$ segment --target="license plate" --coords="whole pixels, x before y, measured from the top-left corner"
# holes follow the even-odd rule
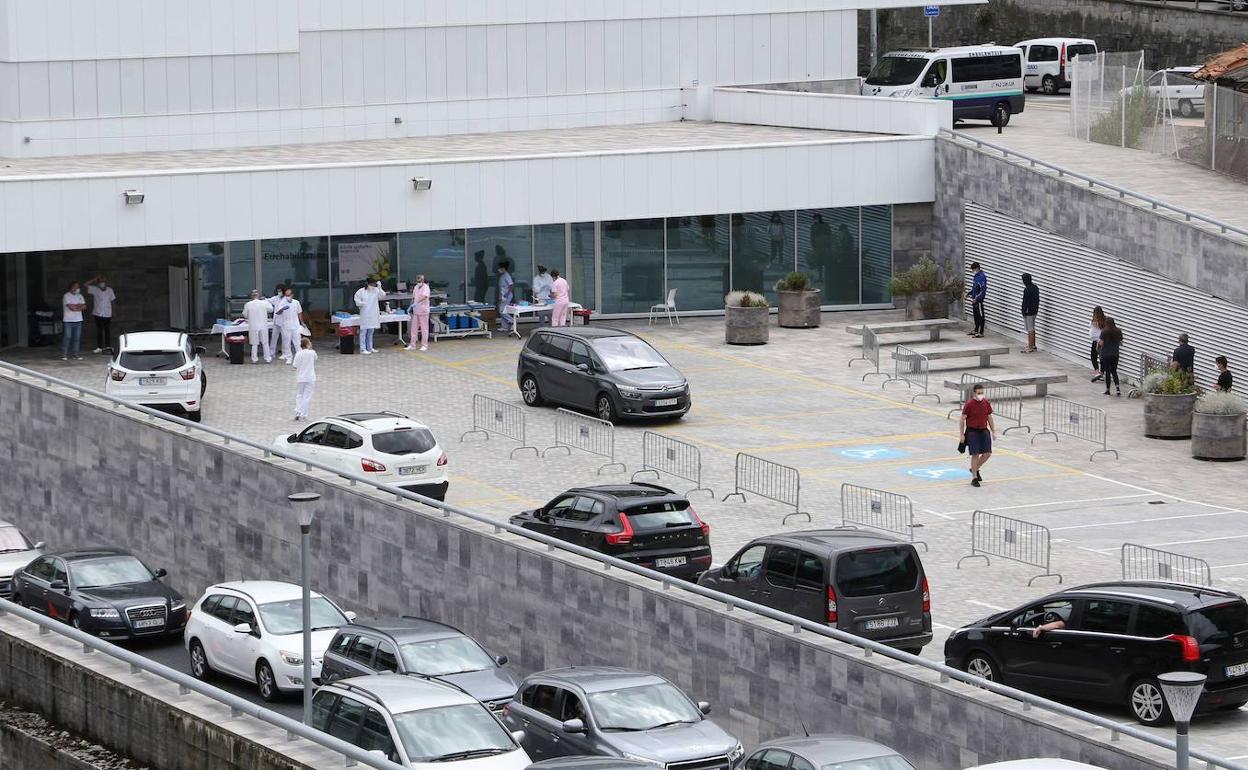
[[[1225,674],[1227,678],[1231,678],[1241,676],[1248,674],[1248,663],[1235,664],[1237,665],[1227,666],[1225,669]]]
[[[424,474],[427,469],[427,465],[421,465],[419,466],[408,466],[399,468],[399,475],[403,476],[418,475]]]
[[[156,618],[154,619],[144,619],[133,621],[133,627],[136,629],[144,629],[164,626],[165,622],[164,619]]]
[[[670,406],[674,406],[678,404],[680,400],[677,398],[670,398],[666,399],[660,399],[655,401],[655,406],[660,407]]]
[[[680,557],[674,557],[658,558],[655,563],[657,568],[666,568],[684,566],[687,562],[687,558],[682,556]]]
[[[162,386],[166,384],[167,379],[163,377],[146,377],[140,378],[139,382],[141,386]]]
[[[865,621],[864,626],[864,630],[876,630],[894,628],[899,625],[899,619],[894,616],[889,618],[875,619]]]

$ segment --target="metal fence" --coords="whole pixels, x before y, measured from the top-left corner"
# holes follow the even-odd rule
[[[1144,380],[1151,372],[1169,372],[1169,360],[1149,353],[1145,352],[1140,354],[1137,372],[1128,394],[1132,399],[1142,396]]]
[[[861,377],[862,381],[873,375],[888,377],[887,372],[881,372],[879,357],[880,352],[879,337],[864,323],[862,339],[862,354],[859,358],[853,359],[849,362],[850,368],[857,360],[865,360],[874,365],[875,369],[866,373]]]
[[[642,469],[633,474],[632,480],[636,481],[639,475],[645,473],[653,473],[657,479],[664,473],[695,483],[695,487],[685,494],[701,491],[705,491],[714,496],[714,492],[708,487],[702,486],[701,473],[702,467],[699,447],[652,431],[646,431],[643,435],[643,450]]]
[[[1123,580],[1155,580],[1205,586],[1212,586],[1211,566],[1206,560],[1194,557],[1130,543],[1123,543],[1120,557]]]
[[[930,362],[926,356],[905,346],[897,345],[892,355],[894,362],[894,374],[881,384],[882,389],[892,382],[905,382],[908,387],[918,387],[923,391],[912,396],[911,403],[923,396],[934,397],[939,404],[941,400],[940,395],[929,392]]]
[[[522,450],[532,450],[536,455],[539,451],[536,446],[528,445],[524,410],[520,407],[479,394],[473,394],[473,428],[460,436],[461,443],[470,435],[480,434],[488,440],[491,433],[517,441],[522,445],[511,450],[509,457],[514,457],[516,453]]]
[[[1051,534],[1049,529],[1041,525],[983,511],[977,510],[973,512],[971,554],[960,558],[956,565],[959,569],[965,560],[973,558],[983,558],[986,564],[991,564],[990,556],[994,556],[1038,568],[1045,571],[1029,579],[1028,586],[1041,577],[1058,577],[1058,584],[1062,583],[1062,575],[1051,570]]]
[[[613,423],[561,408],[556,411],[555,443],[542,452],[543,458],[553,449],[563,449],[569,454],[575,449],[606,458],[609,461],[598,468],[598,476],[610,468],[618,467],[621,472],[627,471],[625,464],[615,459],[615,427]]]
[[[900,535],[916,545],[922,545],[925,551],[929,548],[924,541],[916,540],[914,530],[923,525],[914,523],[913,503],[907,496],[843,482],[841,489],[841,505],[842,527],[852,528],[860,526]]]
[[[980,384],[984,386],[986,398],[992,406],[994,422],[1013,423],[1002,431],[1003,434],[1015,429],[1021,429],[1031,432],[1031,427],[1022,422],[1022,393],[1020,388],[991,380],[972,373],[962,373],[959,383],[959,404],[949,411],[947,418],[952,418],[955,414],[959,414],[965,401],[969,399],[975,385]]]
[[[736,454],[734,491],[723,498],[724,502],[733,497],[740,497],[743,503],[746,499],[744,492],[749,492],[794,508],[793,512],[785,515],[781,522],[786,524],[789,517],[801,515],[806,517],[807,521],[812,521],[811,515],[801,510],[800,501],[801,480],[798,469],[755,456],[740,452]]]
[[[1032,437],[1032,443],[1041,436],[1053,435],[1056,441],[1063,435],[1088,441],[1101,447],[1090,454],[1090,460],[1103,453],[1112,454],[1116,460],[1119,456],[1118,451],[1107,447],[1107,418],[1103,409],[1052,396],[1046,396],[1043,405],[1043,430]]]

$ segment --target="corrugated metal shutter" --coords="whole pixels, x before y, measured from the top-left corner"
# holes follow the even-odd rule
[[[1215,355],[1227,355],[1235,378],[1235,392],[1248,393],[1248,309],[1213,297],[1044,230],[968,201],[964,202],[966,266],[973,261],[980,262],[988,276],[987,320],[995,330],[1021,339],[1025,338],[1021,319],[1022,273],[1030,273],[1042,292],[1037,325],[1037,343],[1043,350],[1087,363],[1090,344],[1088,333],[1092,308],[1099,304],[1121,327],[1125,336],[1119,374],[1135,380],[1141,351],[1168,359],[1180,332],[1186,332],[1197,350],[1196,371],[1200,384],[1211,389],[1216,379]]]

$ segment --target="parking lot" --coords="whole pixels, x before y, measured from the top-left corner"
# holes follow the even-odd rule
[[[1143,438],[1140,401],[1104,397],[1083,368],[1042,354],[998,356],[986,375],[1039,370],[1068,373],[1070,384],[1052,386],[1050,393],[1107,409],[1110,445],[1121,457],[1087,460],[1094,446],[1068,438],[1030,440],[1040,429],[1039,399],[1024,399],[1023,421],[1033,428],[1000,436],[981,488],[972,488],[956,443],[956,421],[946,418],[955,393],[939,388],[944,379],[956,379],[958,362],[934,363],[931,389],[942,397],[913,403],[905,384],[861,380],[867,364],[846,365],[859,354],[859,338],[843,331],[848,323],[898,318],[895,313],[824,314],[822,329],[773,329],[767,346],[745,348],[724,346],[721,318],[685,319],[678,328],[626,321],[615,324],[644,336],[689,378],[693,409],[682,421],[618,426],[616,455],[629,471],[595,473],[604,460],[583,453],[509,456],[514,441],[459,437],[471,428],[473,393],[521,405],[514,372],[520,341],[500,337],[435,343],[426,354],[384,345],[381,355],[341,356],[329,340],[319,340],[318,385],[312,408],[313,416],[389,408],[429,424],[450,458],[451,484],[447,501],[504,519],[520,510],[539,505],[570,486],[623,480],[641,467],[643,431],[654,430],[700,448],[704,482],[716,495],[691,495],[699,515],[711,525],[715,562],[722,563],[753,537],[783,529],[839,526],[841,484],[845,482],[903,494],[914,500],[916,539],[928,544],[923,560],[931,581],[935,640],[923,653],[937,660],[949,629],[1039,596],[1059,584],[1053,577],[1027,582],[1041,570],[1000,560],[957,562],[970,552],[970,520],[976,509],[995,512],[1047,526],[1053,535],[1052,567],[1066,585],[1120,577],[1119,550],[1126,541],[1207,559],[1217,585],[1241,592],[1248,583],[1248,512],[1241,508],[1242,467],[1191,460],[1186,442],[1161,442]],[[205,397],[204,423],[265,443],[301,428],[293,419],[294,372],[282,364],[230,366],[221,358],[205,358],[210,386]],[[790,509],[751,495],[746,503],[721,500],[732,490],[735,453],[745,452],[801,470],[801,507],[814,521],[781,520]],[[1199,720],[1196,743],[1225,757],[1248,756],[1242,737],[1248,716],[1242,711]],[[107,363],[101,355],[66,364],[38,351],[24,351],[12,360],[84,384],[101,387]],[[553,444],[554,412],[527,408],[529,442],[541,449]],[[962,344],[960,331],[937,343],[890,335],[887,344],[906,341],[916,349]],[[180,662],[180,648],[149,650],[165,662]],[[694,485],[668,476],[661,481],[682,492]],[[1125,711],[1102,712],[1127,724]]]

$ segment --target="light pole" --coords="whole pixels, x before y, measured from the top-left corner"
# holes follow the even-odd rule
[[[1174,719],[1176,727],[1176,770],[1189,770],[1189,724],[1203,690],[1206,679],[1205,675],[1192,672],[1173,672],[1161,674],[1158,678],[1164,697]]]
[[[321,498],[321,494],[308,492],[289,494],[288,499],[299,514],[301,549],[301,564],[303,649],[302,653],[303,675],[303,723],[310,725],[313,692],[312,673],[310,571],[309,545],[310,537],[310,529],[315,516],[316,504]]]

